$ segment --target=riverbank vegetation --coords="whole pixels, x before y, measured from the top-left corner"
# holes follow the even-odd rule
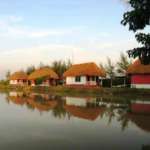
[[[0,83],[0,91],[3,92],[15,91],[27,93],[33,93],[31,92],[39,93],[43,93],[47,94],[47,93],[56,95],[71,96],[90,96],[97,97],[95,96],[108,97],[115,97],[134,98],[138,97],[139,98],[144,98],[142,97],[149,98],[150,96],[150,90],[146,89],[140,89],[122,88],[100,88],[102,87],[94,88],[72,88],[64,86],[49,86],[51,87],[37,86],[33,87],[29,86],[20,86],[2,85]]]

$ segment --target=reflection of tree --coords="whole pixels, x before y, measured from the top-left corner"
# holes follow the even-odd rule
[[[127,113],[127,109],[125,108],[121,108],[119,105],[116,109],[116,107],[112,102],[109,107],[108,106],[105,112],[105,114],[108,118],[108,124],[111,124],[114,119],[117,119],[118,123],[119,121],[121,125],[121,129],[124,130],[128,127],[129,117],[128,119]]]
[[[8,92],[5,98],[5,99],[9,105],[10,102],[9,95]]]
[[[108,124],[111,124],[112,121],[115,117],[114,107],[111,105],[111,106],[107,108],[106,112],[106,116],[108,116]]]
[[[33,110],[35,109],[30,103],[26,102],[26,105],[28,109]]]
[[[63,106],[63,102],[64,103],[62,100],[58,100],[58,105],[52,110],[54,117],[59,118],[65,118],[65,117],[67,113]]]
[[[122,129],[123,131],[128,127],[129,119],[127,116],[127,114],[125,110],[118,110],[118,114],[119,114],[118,120],[121,124]]]

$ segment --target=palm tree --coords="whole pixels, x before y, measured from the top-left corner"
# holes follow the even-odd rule
[[[70,60],[66,61],[68,62],[64,61],[58,60],[60,61],[56,61],[52,62],[51,68],[60,76],[58,77],[62,77],[63,73],[69,68],[70,68],[70,67],[72,64]]]
[[[107,63],[105,67],[106,73],[110,78],[111,84],[111,88],[113,84],[113,82],[112,84],[113,80],[114,76],[115,78],[115,67],[110,58],[108,56],[107,61]]]
[[[125,76],[124,79],[124,88],[126,85],[126,72],[128,68],[131,63],[131,62],[128,58],[124,53],[121,53],[120,56],[120,58],[118,62],[117,63],[117,72],[123,74]]]

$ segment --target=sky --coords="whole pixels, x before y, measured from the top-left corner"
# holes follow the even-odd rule
[[[113,62],[117,61],[121,52],[125,52],[129,49],[136,47],[138,45],[134,37],[134,33],[128,31],[128,28],[121,25],[120,22],[122,19],[123,14],[129,7],[119,0],[50,0],[0,0],[0,78],[3,78],[8,70],[12,72],[17,70],[24,69],[28,66],[33,65],[38,66],[42,62],[45,64],[49,64],[55,60],[66,60],[71,59],[73,63],[93,62],[100,63],[106,63],[107,57],[111,58]]]

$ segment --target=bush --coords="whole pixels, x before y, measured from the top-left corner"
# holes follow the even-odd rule
[[[0,80],[0,85],[9,85],[9,80]]]
[[[35,80],[35,84],[38,85],[42,84],[43,82],[44,80],[45,82],[46,77],[40,77],[42,78],[38,78]]]

